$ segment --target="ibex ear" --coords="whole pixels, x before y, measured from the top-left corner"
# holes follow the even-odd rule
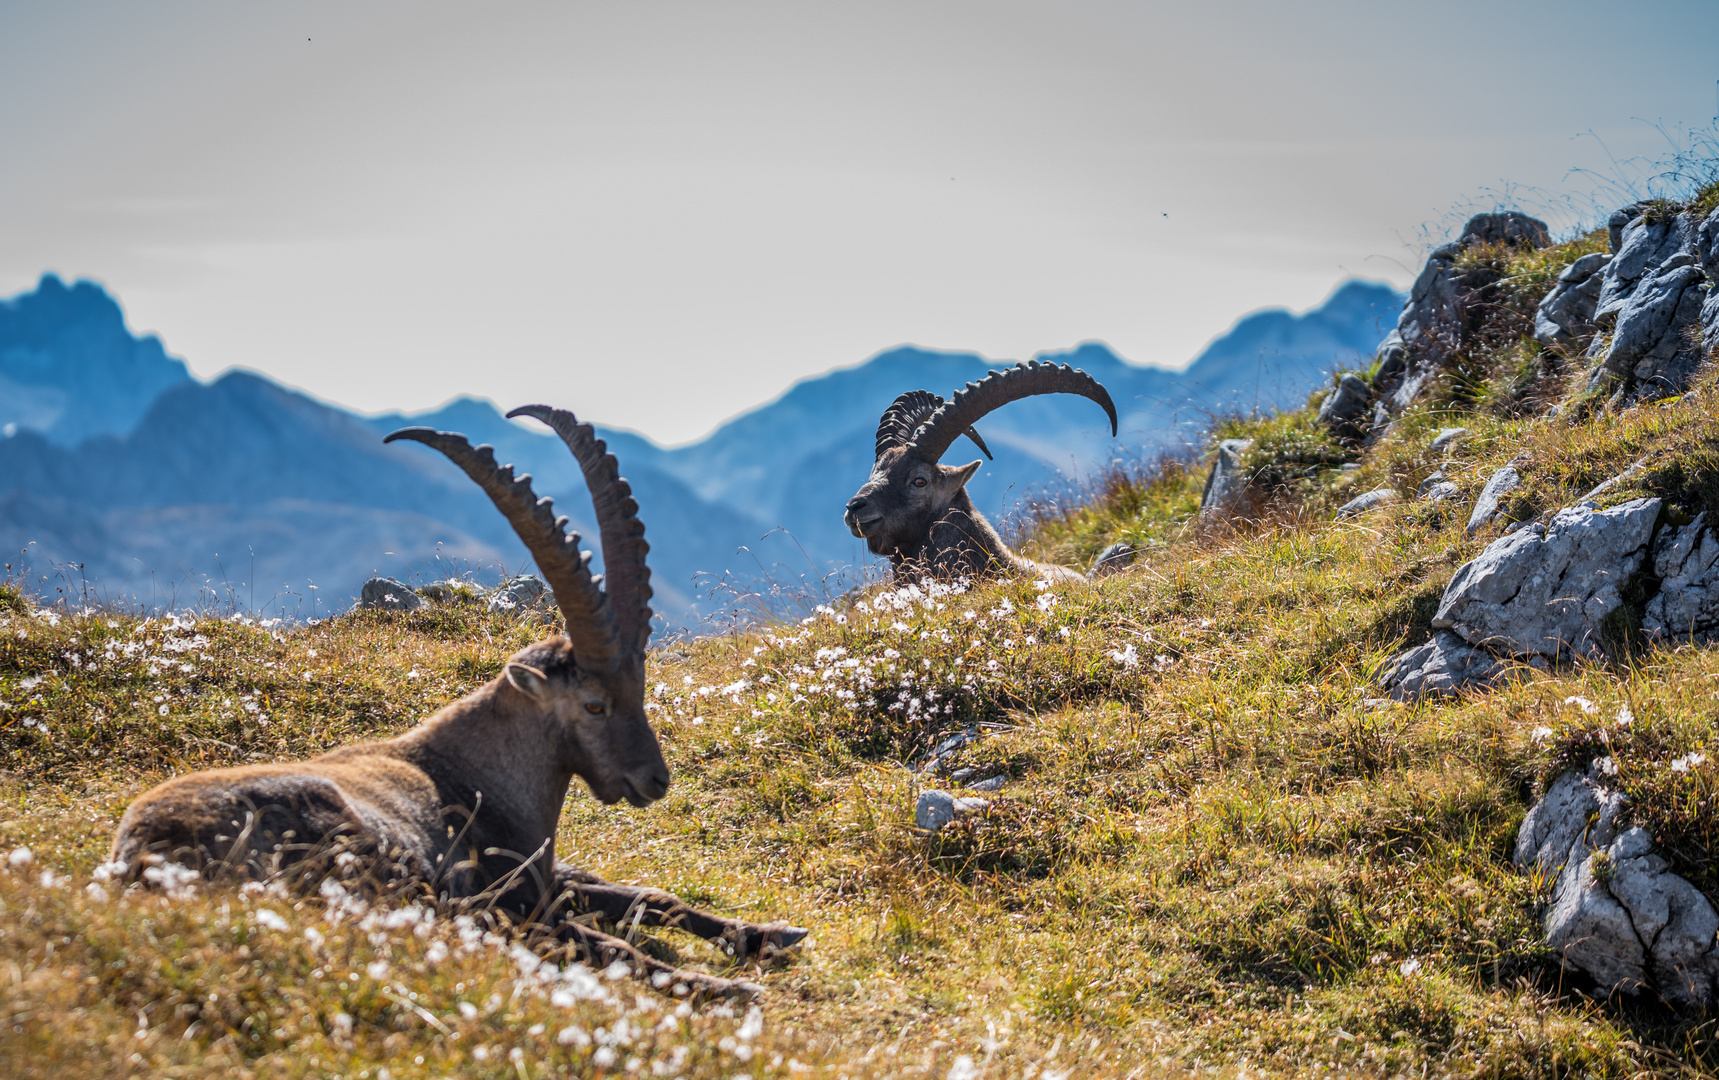
[[[983,464],[982,460],[976,460],[962,467],[941,467],[938,485],[940,492],[944,498],[951,498],[960,491]]]
[[[547,676],[540,670],[520,662],[509,662],[505,668],[505,675],[509,683],[523,693],[537,701],[546,700],[549,690]]]

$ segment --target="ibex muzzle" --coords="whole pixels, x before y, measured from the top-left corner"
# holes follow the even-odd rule
[[[991,374],[957,392],[950,401],[923,389],[903,394],[883,413],[876,435],[874,467],[868,480],[847,503],[843,520],[853,535],[865,539],[869,552],[889,557],[897,574],[927,573],[944,578],[1002,573],[1035,573],[1055,579],[1081,579],[1085,576],[1065,567],[1032,562],[1011,551],[969,498],[965,486],[982,464],[978,459],[961,466],[942,465],[939,460],[958,436],[967,435],[989,459],[990,453],[972,424],[1005,403],[1040,394],[1067,393],[1088,397],[1104,408],[1115,436],[1119,419],[1109,395],[1093,377],[1067,366],[1031,361]]]

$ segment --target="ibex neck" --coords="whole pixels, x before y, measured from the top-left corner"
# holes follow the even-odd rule
[[[964,489],[951,502],[948,508],[931,527],[924,542],[914,551],[898,553],[891,561],[897,574],[929,573],[937,577],[974,577],[1013,569],[1017,559],[988,520],[974,506]]]
[[[509,694],[498,679],[441,709],[395,742],[434,779],[446,805],[462,805],[479,811],[479,821],[493,837],[492,842],[529,856],[546,840],[552,840],[572,774],[558,761],[541,717],[506,700]]]

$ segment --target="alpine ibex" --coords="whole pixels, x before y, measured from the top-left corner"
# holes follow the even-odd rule
[[[497,466],[491,446],[472,447],[463,435],[414,426],[385,437],[418,441],[444,453],[482,487],[528,548],[561,609],[566,635],[539,641],[508,658],[501,675],[394,739],[348,746],[306,761],[206,771],[168,781],[133,801],[120,824],[110,857],[137,873],[148,863],[166,861],[260,877],[342,843],[356,843],[379,856],[385,880],[424,883],[445,899],[486,899],[516,920],[531,921],[578,948],[601,967],[620,959],[661,987],[671,982],[717,992],[754,989],[746,984],[685,972],[646,957],[629,943],[574,922],[571,916],[595,912],[617,924],[678,926],[708,939],[723,939],[740,955],[798,942],[807,932],[784,923],[752,924],[705,914],[660,891],[612,884],[554,859],[554,835],[571,779],[582,776],[600,802],[645,806],[667,792],[671,776],[645,712],[645,651],[650,632],[648,549],[629,486],[592,428],[565,411],[533,404],[513,411],[548,423],[577,457],[593,498],[607,574],[602,588],[566,524],[511,466]]]
[[[1066,393],[1088,397],[1106,410],[1115,436],[1118,422],[1114,404],[1103,386],[1081,370],[1030,360],[968,384],[948,401],[923,389],[902,394],[883,412],[876,435],[874,467],[867,482],[846,505],[844,520],[853,535],[865,540],[872,554],[888,555],[896,575],[923,573],[945,578],[1003,573],[1032,574],[1055,580],[1085,580],[1085,575],[1068,567],[1034,562],[1011,551],[985,517],[973,505],[964,487],[983,462],[976,460],[962,467],[942,465],[938,460],[959,435],[967,435],[989,459],[991,454],[971,425],[1006,403],[1039,394]]]

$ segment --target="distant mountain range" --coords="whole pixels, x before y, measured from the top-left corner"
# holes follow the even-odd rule
[[[529,565],[525,551],[475,486],[438,456],[418,446],[381,444],[380,434],[411,423],[461,431],[534,476],[534,484],[591,536],[589,503],[572,458],[553,436],[504,418],[493,403],[465,396],[429,413],[363,417],[240,370],[200,383],[152,337],[132,336],[118,304],[97,285],[46,275],[34,291],[0,303],[0,551],[42,591],[90,589],[96,598],[161,605],[230,594],[239,604],[309,616],[345,610],[363,580],[375,574],[430,577],[468,569],[490,577]],[[744,589],[797,584],[870,559],[841,524],[842,505],[865,478],[878,414],[899,392],[923,387],[945,395],[1003,364],[975,355],[906,347],[800,383],[692,445],[665,449],[632,432],[601,429],[637,494],[648,529],[657,608],[673,626],[687,625],[733,600],[719,581]],[[1273,310],[1246,315],[1181,373],[1131,365],[1096,342],[1039,357],[1084,368],[1107,386],[1122,416],[1114,441],[1097,407],[1061,395],[1019,401],[987,417],[980,428],[996,456],[969,485],[978,506],[1003,515],[1034,487],[1065,482],[1119,458],[1198,442],[1214,413],[1297,406],[1338,367],[1360,364],[1395,320],[1404,298],[1383,285],[1350,281],[1305,315]]]

